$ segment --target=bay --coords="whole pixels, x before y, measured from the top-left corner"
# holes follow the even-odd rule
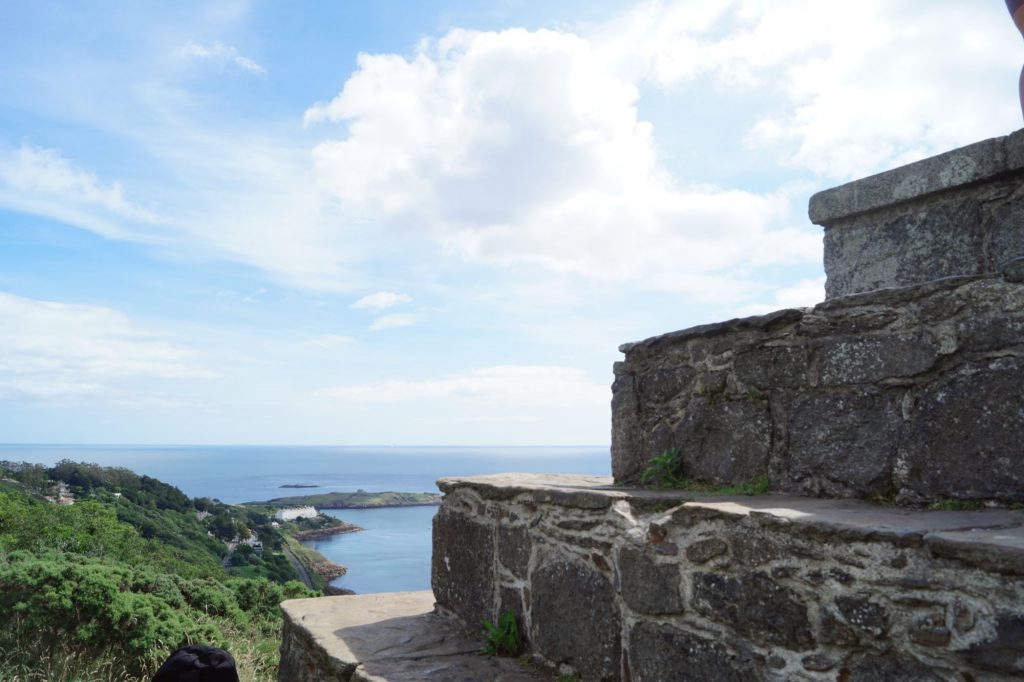
[[[34,445],[0,444],[0,459],[51,464],[63,459],[124,467],[174,485],[191,497],[208,497],[234,504],[288,496],[363,489],[367,491],[438,492],[435,482],[439,477],[507,472],[535,472],[610,475],[610,459],[608,446],[546,447],[458,447],[322,446]],[[361,526],[367,530],[305,542],[332,560],[347,567],[349,572],[331,584],[360,593],[430,589],[431,520],[436,510],[433,506],[363,510],[327,510],[330,514]],[[290,484],[318,486],[304,489],[280,488]]]

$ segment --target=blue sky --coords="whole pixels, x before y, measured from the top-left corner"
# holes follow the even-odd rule
[[[869,0],[852,5],[808,0],[397,2],[7,2],[0,25],[0,443],[608,444],[610,385],[618,344],[697,324],[815,302],[822,299],[821,232],[806,219],[807,199],[817,190],[1020,127],[1016,82],[1024,50],[1001,2]]]

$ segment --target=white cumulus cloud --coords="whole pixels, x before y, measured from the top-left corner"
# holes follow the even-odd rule
[[[759,315],[787,308],[794,308],[811,307],[825,300],[825,276],[803,280],[791,286],[784,287],[774,292],[771,303],[760,303],[747,305],[740,309],[737,314],[742,315]]]
[[[659,160],[650,123],[638,119],[636,85],[613,71],[589,40],[567,33],[514,29],[498,32],[452,31],[436,42],[425,42],[410,60],[396,55],[359,55],[359,68],[334,100],[308,109],[306,123],[347,121],[348,137],[322,142],[312,154],[321,185],[345,204],[395,223],[421,225],[451,252],[472,261],[505,265],[532,265],[556,272],[698,294],[700,276],[750,264],[804,262],[821,257],[817,231],[786,225],[789,197],[702,185],[679,187]]]
[[[836,180],[857,177],[1017,128],[1020,124],[1014,85],[1014,72],[1019,70],[1019,36],[1003,6],[996,3],[966,3],[955,0],[862,0],[853,12],[844,4],[817,0],[680,0],[645,2],[597,29],[591,37],[607,55],[609,67],[659,87],[682,92],[699,78],[709,78],[724,91],[763,92],[776,100],[757,112],[758,121],[747,133],[748,144],[775,148],[784,162]]]

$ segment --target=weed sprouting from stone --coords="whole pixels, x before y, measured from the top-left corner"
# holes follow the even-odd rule
[[[509,609],[500,615],[497,625],[488,620],[482,621],[485,629],[485,646],[480,653],[486,655],[509,656],[517,656],[521,653],[522,643],[518,628],[515,612]]]
[[[641,477],[641,484],[647,487],[658,489],[673,489],[720,494],[753,496],[766,494],[770,489],[770,481],[767,475],[760,475],[747,482],[734,485],[720,485],[691,480],[681,475],[683,466],[682,453],[678,448],[669,448],[659,455],[651,459]]]

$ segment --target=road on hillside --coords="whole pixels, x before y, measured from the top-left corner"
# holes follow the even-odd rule
[[[283,545],[282,548],[286,557],[298,574],[300,579],[308,588],[313,589],[313,585],[310,577],[304,565],[300,562],[287,545]]]

